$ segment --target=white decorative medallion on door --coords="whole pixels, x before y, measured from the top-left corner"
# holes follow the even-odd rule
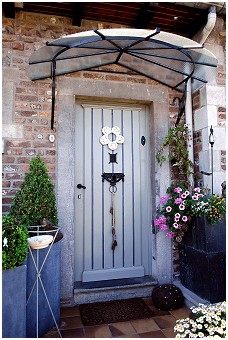
[[[150,227],[151,221],[150,164],[149,119],[147,106],[143,105],[82,101],[76,104],[75,143],[75,224],[75,282],[92,282],[105,280],[142,277],[151,274],[150,262],[151,254],[151,231]]]

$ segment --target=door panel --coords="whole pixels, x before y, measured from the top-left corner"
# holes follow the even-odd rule
[[[114,278],[137,277],[150,273],[149,265],[150,249],[150,223],[151,219],[150,198],[150,180],[149,133],[147,108],[143,106],[139,107],[113,104],[83,102],[76,106],[76,127],[75,131],[76,155],[75,179],[76,177],[75,194],[75,281],[90,281],[105,280]],[[116,234],[118,246],[112,251],[112,217],[110,210],[112,204],[110,184],[107,180],[102,181],[103,172],[110,173],[125,173],[124,182],[120,181],[116,185],[117,190],[115,194],[115,220]],[[107,146],[100,143],[103,126],[113,127],[118,125],[124,138],[124,144],[118,144],[117,150],[111,151]],[[117,163],[110,162],[110,154],[116,154]],[[141,140],[142,135],[146,137],[146,144],[142,147]],[[85,185],[86,189],[77,189],[77,183]],[[115,136],[109,133],[109,138],[115,140]]]

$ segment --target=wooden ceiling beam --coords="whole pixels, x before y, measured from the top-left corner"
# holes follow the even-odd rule
[[[140,8],[139,13],[135,22],[135,27],[141,29],[139,28],[143,29],[147,28],[153,18],[154,13],[153,10],[150,9],[150,3],[148,2],[144,3],[142,3]]]
[[[80,2],[76,2],[76,4],[75,2],[73,6],[72,21],[72,25],[75,26],[81,26],[81,22],[83,17],[83,10],[85,6],[85,3]]]
[[[15,9],[14,2],[2,2],[2,9],[5,16],[5,17],[15,19]]]

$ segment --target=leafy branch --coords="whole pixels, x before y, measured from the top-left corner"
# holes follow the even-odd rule
[[[164,154],[165,151],[168,147],[168,159],[170,160],[173,167],[177,167],[178,171],[185,174],[187,178],[191,174],[193,174],[194,165],[189,158],[189,153],[187,149],[188,137],[188,129],[186,124],[182,124],[182,125],[175,127],[170,128],[167,135],[164,140],[163,144],[160,148],[156,154],[156,159],[161,166],[167,158]]]

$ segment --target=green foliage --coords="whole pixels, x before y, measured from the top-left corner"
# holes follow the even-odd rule
[[[26,174],[23,182],[20,189],[16,194],[14,198],[13,203],[9,211],[9,215],[13,217],[18,221],[26,226],[30,226],[41,225],[44,217],[55,225],[59,224],[58,223],[56,201],[54,186],[49,175],[48,174],[45,163],[41,159],[39,155],[30,161],[30,172]]]
[[[15,268],[19,266],[23,263],[27,256],[27,248],[28,246],[27,239],[29,236],[26,227],[23,225],[18,225],[14,218],[9,216],[2,216],[2,268],[3,270]]]
[[[206,197],[202,202],[198,202],[193,206],[192,210],[195,216],[201,216],[205,215],[207,217],[211,224],[214,224],[221,221],[224,217],[226,213],[226,199],[218,195],[214,195],[212,196],[206,196]]]
[[[192,162],[190,161],[189,157],[189,153],[187,149],[188,137],[188,129],[186,125],[182,123],[182,125],[175,127],[170,128],[167,135],[164,140],[163,144],[160,148],[156,155],[156,159],[161,166],[163,162],[166,161],[167,157],[164,156],[165,149],[168,148],[168,159],[171,161],[172,166],[177,168],[178,170],[186,175],[186,177],[193,173],[194,166]]]

